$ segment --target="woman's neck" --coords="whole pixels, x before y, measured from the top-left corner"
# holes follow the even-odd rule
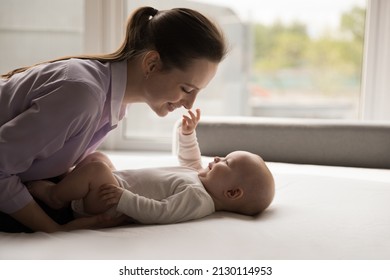
[[[127,80],[125,94],[123,101],[123,103],[127,104],[132,103],[139,103],[144,102],[143,89],[144,85],[144,76],[141,69],[141,66],[138,59],[134,59],[136,60],[128,61],[127,64]]]

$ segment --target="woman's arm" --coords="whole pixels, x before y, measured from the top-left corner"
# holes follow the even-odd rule
[[[9,214],[16,212],[31,203],[32,199],[18,174],[23,174],[24,181],[34,178],[48,178],[60,175],[73,165],[76,160],[85,150],[95,129],[94,121],[97,117],[96,108],[90,111],[88,106],[97,107],[95,99],[82,84],[80,88],[67,84],[39,98],[34,99],[29,107],[17,115],[10,115],[5,120],[1,118],[0,135],[0,181],[0,211]]]
[[[15,212],[10,214],[10,216],[29,228],[34,231],[53,232],[61,230],[61,226],[52,220],[41,208],[33,199],[32,201],[25,206],[19,210]]]
[[[49,231],[58,230],[57,225],[39,206],[33,199],[22,181],[49,178],[57,176],[68,171],[86,150],[97,128],[103,108],[106,96],[106,91],[103,87],[109,79],[102,79],[102,75],[94,75],[94,69],[86,64],[78,65],[69,60],[61,62],[34,67],[25,74],[15,75],[10,79],[0,81],[0,211],[6,213],[35,231]],[[98,223],[97,219],[87,221],[93,224]],[[90,74],[84,77],[79,73]],[[82,224],[87,227],[87,222]]]
[[[121,225],[126,221],[126,216],[113,217],[102,214],[84,218],[80,218],[73,220],[66,224],[60,225],[53,221],[40,207],[37,203],[33,200],[23,208],[9,215],[29,228],[34,231],[41,231],[49,233],[59,231],[67,231],[81,229],[89,229],[102,228],[113,227]]]
[[[0,126],[0,136],[2,140],[0,144],[0,194],[1,200],[0,211],[4,212],[34,231],[43,231],[50,232],[59,230],[60,226],[49,217],[33,199],[25,186],[17,175],[23,173],[26,178],[35,176],[43,178],[55,176],[63,172],[74,163],[73,158],[77,158],[87,144],[88,138],[84,141],[80,138],[81,132],[92,119],[96,118],[95,110],[89,114],[83,105],[94,106],[94,98],[84,91],[76,97],[69,93],[74,93],[71,89],[64,86],[62,90],[66,91],[66,95],[56,91],[42,98],[37,99],[27,110]],[[92,123],[88,133],[93,133]],[[91,223],[97,222],[91,219]]]

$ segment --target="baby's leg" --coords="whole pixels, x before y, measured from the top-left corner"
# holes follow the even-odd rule
[[[110,207],[105,204],[101,199],[99,195],[100,187],[105,184],[111,184],[118,185],[118,183],[114,176],[110,167],[105,162],[93,161],[76,169],[72,172],[74,176],[73,178],[66,177],[67,181],[63,180],[58,186],[62,186],[60,184],[64,184],[64,187],[55,193],[60,197],[68,201],[80,199],[83,199],[85,212],[91,214],[98,214],[103,213],[109,209]],[[69,187],[73,188],[73,190],[69,192]]]
[[[34,186],[33,185],[31,193],[38,193],[37,197],[41,199],[50,206],[54,208],[62,207],[69,202],[73,200],[88,198],[88,205],[91,211],[95,214],[105,211],[107,207],[102,207],[102,206],[96,196],[94,195],[103,184],[118,184],[109,167],[105,163],[99,162],[91,162],[77,169],[75,169],[56,185],[48,186],[34,190]],[[89,209],[85,209],[88,213]]]
[[[92,162],[96,162],[97,161],[106,163],[112,170],[115,170],[115,168],[112,162],[109,158],[108,156],[101,152],[99,152],[97,151],[87,156],[80,162],[79,162],[75,168],[79,168],[83,166]]]

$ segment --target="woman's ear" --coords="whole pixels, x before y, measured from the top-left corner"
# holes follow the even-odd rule
[[[160,57],[158,52],[153,50],[152,51],[148,51],[144,56],[143,58],[142,65],[144,73],[144,76],[147,78],[149,75],[150,74],[156,70],[160,61]]]
[[[241,198],[244,194],[244,192],[242,188],[234,188],[236,189],[232,189],[225,191],[224,195],[229,199],[235,200]]]

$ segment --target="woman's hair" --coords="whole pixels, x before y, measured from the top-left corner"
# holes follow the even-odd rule
[[[169,70],[175,68],[183,70],[191,63],[193,59],[206,59],[210,61],[218,63],[223,60],[227,52],[226,43],[222,31],[207,18],[197,11],[185,8],[177,8],[159,11],[151,7],[140,7],[128,19],[125,39],[117,50],[112,53],[99,55],[70,56],[48,61],[48,63],[72,58],[89,59],[93,59],[103,62],[129,60],[133,59],[147,51],[154,50],[159,53],[162,64],[163,70]],[[13,75],[24,71],[34,66],[18,68],[0,77],[8,79]]]

